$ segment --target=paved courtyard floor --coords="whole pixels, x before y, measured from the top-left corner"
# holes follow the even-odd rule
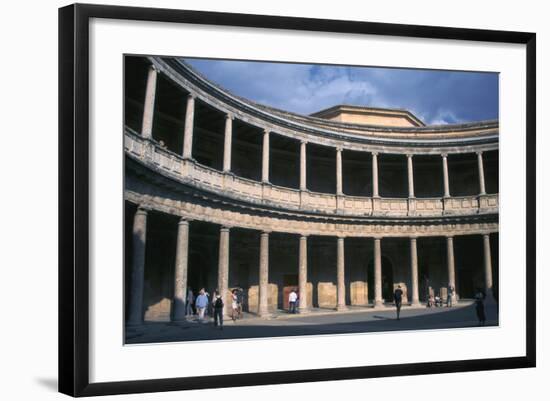
[[[316,309],[309,313],[292,315],[282,311],[273,314],[267,320],[246,313],[243,318],[234,322],[230,319],[224,321],[223,330],[213,325],[213,321],[209,316],[202,324],[194,316],[183,322],[146,322],[139,326],[126,326],[126,344],[169,342],[250,338],[349,333],[370,332],[477,327],[478,323],[473,302],[464,301],[451,308],[444,307],[430,308],[423,307],[417,308],[403,307],[401,311],[401,319],[397,320],[394,306],[381,309],[365,308],[351,308],[345,312]],[[498,309],[495,303],[486,305],[487,320],[485,326],[498,326]]]

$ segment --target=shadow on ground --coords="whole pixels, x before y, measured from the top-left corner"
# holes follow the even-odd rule
[[[289,319],[281,318],[269,320],[253,319],[246,321],[226,321],[222,330],[214,326],[212,322],[200,323],[194,321],[178,323],[168,322],[148,322],[138,327],[126,327],[126,344],[154,343],[165,342],[255,338],[329,334],[359,333],[391,331],[479,327],[474,305],[452,308],[430,308],[415,310],[402,310],[400,321],[395,319],[395,310],[392,308],[374,313],[362,313],[334,314],[322,316],[305,315]],[[485,326],[498,326],[498,310],[497,305],[488,305],[486,309],[487,319]]]

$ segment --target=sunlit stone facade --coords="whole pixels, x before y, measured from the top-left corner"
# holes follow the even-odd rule
[[[478,288],[486,290],[489,297],[498,296],[498,120],[457,125],[427,126],[408,111],[337,105],[309,117],[271,108],[238,97],[211,83],[178,59],[155,57],[126,57],[125,62],[125,113],[124,136],[125,166],[125,274],[127,323],[136,325],[144,320],[182,320],[186,288],[218,290],[227,295],[237,286],[245,290],[245,310],[264,316],[287,306],[288,292],[294,288],[300,292],[299,309],[330,308],[340,312],[351,307],[385,307],[396,285],[404,287],[405,302],[415,306],[424,301],[431,290],[444,296],[449,283],[456,289],[456,298],[472,298]]]

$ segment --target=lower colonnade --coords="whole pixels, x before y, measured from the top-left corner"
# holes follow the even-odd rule
[[[461,288],[456,278],[455,255],[455,241],[463,237],[459,234],[436,237],[429,233],[422,235],[415,234],[399,237],[394,234],[364,236],[321,236],[308,233],[286,233],[282,231],[244,229],[250,233],[245,242],[250,246],[250,238],[256,237],[257,257],[256,272],[245,271],[245,275],[254,276],[257,284],[245,287],[247,310],[265,318],[276,310],[285,308],[290,287],[300,294],[299,311],[303,313],[314,307],[329,308],[339,311],[349,310],[348,305],[357,305],[383,309],[391,300],[391,295],[398,284],[403,287],[405,305],[418,306],[431,294],[439,294],[445,300],[447,285],[455,288],[453,303],[458,300]],[[215,289],[225,295],[226,313],[230,310],[232,288],[243,286],[240,280],[230,281],[230,265],[240,268],[239,263],[232,263],[231,244],[233,232],[244,230],[237,225],[221,225],[199,220],[190,216],[169,216],[178,220],[175,235],[173,269],[166,270],[173,277],[162,277],[165,283],[171,283],[172,288],[165,288],[164,306],[156,311],[147,311],[147,303],[145,299],[148,240],[148,226],[150,217],[164,214],[142,205],[138,206],[127,203],[127,207],[135,209],[131,222],[127,222],[127,231],[131,230],[131,254],[127,267],[129,299],[127,305],[127,324],[141,324],[144,320],[167,319],[178,321],[185,319],[186,288],[191,287],[195,293],[204,286],[211,294]],[[193,287],[190,282],[190,227],[196,225],[208,225],[211,234],[217,231],[217,252],[217,269],[209,279],[195,280]],[[274,236],[287,236],[284,240],[288,247],[282,251],[286,253],[295,246],[298,251],[296,264],[289,263],[284,272],[295,276],[298,281],[285,286],[285,281],[278,284],[270,283],[270,250],[282,253],[281,248],[270,246],[270,239]],[[491,249],[491,235],[498,235],[494,225],[487,224],[477,233],[468,232],[465,236],[482,243],[483,265],[476,265],[471,268],[483,274],[483,288],[489,297],[493,297],[493,257]],[[364,274],[363,288],[347,278],[346,254],[350,247],[365,253],[372,253],[372,278],[368,278],[369,260],[352,260]],[[419,267],[419,241],[430,240],[425,251],[440,254],[444,248],[444,262],[433,262],[434,256],[426,256],[436,268],[438,278],[430,281],[426,272],[420,278]],[[408,262],[407,272],[401,271],[398,279],[395,272],[388,274],[382,269],[388,258],[384,253],[385,244],[393,242],[390,254],[395,255],[397,248],[401,254],[407,253]],[[311,260],[308,256],[310,237],[319,238],[319,246],[329,253],[335,251],[335,263],[328,257],[317,258],[314,266],[310,266]],[[335,272],[336,283],[325,280],[317,280],[317,289],[309,276],[310,271],[323,270],[322,274],[325,278]],[[368,285],[372,287],[374,295],[369,297]],[[206,269],[197,261],[196,269]],[[471,285],[468,296],[473,297]],[[198,233],[197,241],[203,241]],[[346,243],[354,243],[346,249]],[[440,269],[444,263],[447,269]],[[472,277],[472,270],[466,274]]]

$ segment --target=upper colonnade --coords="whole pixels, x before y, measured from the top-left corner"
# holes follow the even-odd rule
[[[145,87],[141,133],[127,126],[125,132],[125,149],[128,155],[151,167],[160,166],[163,173],[185,184],[191,184],[207,191],[223,191],[228,197],[253,203],[291,210],[342,215],[395,217],[493,214],[498,213],[498,191],[491,193],[486,190],[484,160],[484,153],[498,151],[498,121],[442,126],[390,127],[344,123],[291,113],[260,105],[233,95],[205,79],[181,61],[150,56]],[[180,113],[184,127],[181,131],[181,151],[175,152],[153,139],[153,126],[159,73],[182,90],[182,96],[186,96],[185,107]],[[223,131],[223,161],[218,169],[203,165],[194,158],[195,113],[197,100],[225,115]],[[242,178],[232,172],[233,131],[236,119],[257,128],[258,143],[261,148],[261,172],[257,179]],[[275,134],[299,141],[299,175],[297,188],[273,184],[270,179],[270,139]],[[334,161],[334,193],[325,193],[311,190],[307,178],[307,149],[310,144],[332,149]],[[369,157],[371,196],[354,196],[344,192],[343,153],[347,151],[353,151]],[[448,163],[449,155],[472,154],[476,160],[477,177],[471,185],[476,187],[475,194],[460,196],[452,195]],[[380,156],[399,155],[406,164],[406,196],[381,196],[379,189]],[[415,191],[415,158],[427,156],[441,158],[436,168],[442,179],[441,192],[428,197],[417,197]]]

